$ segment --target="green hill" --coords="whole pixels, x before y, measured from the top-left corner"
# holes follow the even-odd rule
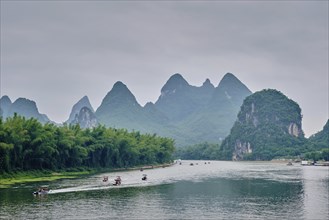
[[[224,159],[242,160],[246,159],[257,160],[269,160],[276,157],[287,156],[298,156],[303,150],[303,146],[306,142],[301,126],[301,110],[298,104],[292,100],[288,99],[285,95],[278,91],[272,89],[268,89],[252,94],[245,99],[238,115],[238,118],[231,130],[230,134],[223,142],[221,146],[221,152]]]
[[[321,149],[325,148],[329,149],[329,121],[328,119],[322,131],[320,131],[313,135],[309,138],[309,142],[313,145],[315,149]]]

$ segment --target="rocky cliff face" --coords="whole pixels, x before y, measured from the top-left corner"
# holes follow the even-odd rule
[[[253,94],[245,99],[241,108],[236,122],[231,130],[230,134],[224,141],[221,147],[222,150],[227,159],[231,158],[234,160],[242,160],[246,157],[254,159],[268,159],[268,157],[279,156],[277,152],[288,147],[291,147],[298,142],[298,139],[303,139],[304,135],[301,124],[301,110],[297,103],[289,99],[279,91],[268,89]]]
[[[75,119],[70,123],[73,124],[79,124],[81,128],[92,128],[98,126],[98,121],[93,111],[87,107],[82,107],[79,112],[79,113],[75,115]]]
[[[85,96],[79,100],[72,108],[69,118],[69,119],[65,122],[69,124],[71,123],[75,120],[77,115],[79,115],[80,112],[83,107],[86,107],[94,113],[94,111],[91,105],[88,97],[86,96]]]
[[[234,149],[232,157],[232,160],[241,160],[245,154],[251,154],[252,152],[251,144],[248,141],[242,142],[238,139],[237,139],[234,145]]]
[[[296,124],[297,123],[291,122],[288,127],[288,133],[293,136],[298,137],[303,133],[301,129],[301,126]]]

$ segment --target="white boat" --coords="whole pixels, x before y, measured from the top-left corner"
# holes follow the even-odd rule
[[[309,165],[308,161],[301,161],[301,165],[305,166]]]

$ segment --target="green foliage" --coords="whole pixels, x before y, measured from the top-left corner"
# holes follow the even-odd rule
[[[172,154],[174,150],[174,141],[170,139],[148,134],[141,134],[138,132],[129,132],[123,129],[106,128],[102,125],[92,129],[81,129],[78,125],[58,127],[52,124],[42,124],[33,118],[29,119],[19,116],[16,113],[13,118],[8,118],[4,122],[0,117],[0,173],[18,171],[51,169],[49,170],[64,169],[73,169],[81,167],[100,168],[116,168],[148,164],[158,164],[172,161]]]
[[[309,138],[310,143],[314,146],[314,148],[318,149],[327,148],[329,149],[329,121],[328,119],[324,127],[323,126],[323,130],[313,135]]]
[[[211,144],[206,142],[204,143],[198,144],[177,149],[174,156],[177,158],[189,160],[189,159],[200,160],[217,160],[221,158],[221,155],[219,149],[219,144]]]
[[[251,116],[257,116],[257,124],[263,124],[270,123],[275,124],[279,126],[284,126],[288,127],[289,123],[294,122],[300,125],[302,117],[301,114],[301,110],[298,104],[292,100],[287,98],[286,96],[279,91],[271,89],[268,89],[257,92],[252,95],[247,97],[244,101],[240,111],[238,115],[238,121],[248,123],[253,123],[253,121],[249,119],[254,118]]]
[[[329,161],[329,148],[327,148],[317,151],[312,151],[305,153],[303,158],[308,160],[319,161],[317,160],[322,160]]]
[[[326,161],[329,161],[329,148],[324,148],[326,149],[322,149],[321,155],[322,153],[321,157]]]
[[[300,155],[308,151],[307,139],[304,138],[304,134],[301,130],[301,110],[297,103],[289,99],[279,91],[268,89],[253,94],[245,99],[238,115],[238,119],[231,130],[230,134],[223,142],[221,146],[222,159],[231,160],[234,153],[240,155],[238,159],[251,160],[270,160],[274,158],[287,157],[292,157]],[[245,146],[248,144],[251,148],[253,152],[239,152],[239,148],[243,145]],[[292,125],[297,126],[298,132],[297,136],[291,134],[288,128]]]

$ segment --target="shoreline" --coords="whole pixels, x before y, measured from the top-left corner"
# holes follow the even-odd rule
[[[103,173],[107,172],[130,171],[135,170],[160,168],[163,167],[163,168],[168,167],[174,165],[174,163],[167,163],[165,164],[137,166],[139,167],[116,168],[88,169],[80,171],[52,171],[48,170],[42,171],[23,171],[7,174],[0,174],[0,189],[9,188],[17,184],[37,182],[50,182],[62,179],[70,179],[79,178],[85,176]]]

